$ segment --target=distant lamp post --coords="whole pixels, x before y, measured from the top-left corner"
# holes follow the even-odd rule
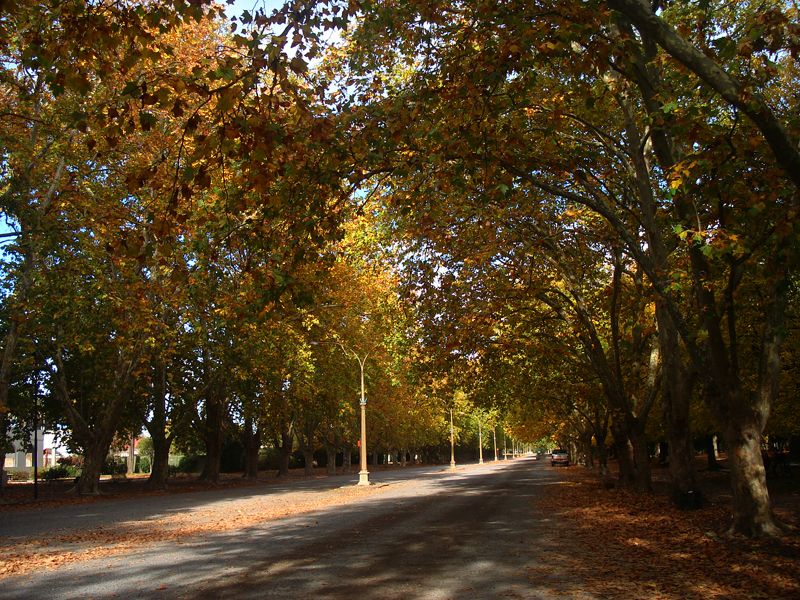
[[[481,419],[478,419],[479,431],[479,464],[483,464],[484,463],[483,456],[482,433],[482,424],[480,420]]]
[[[495,462],[498,461],[498,453],[496,435],[496,425],[492,432],[493,436],[494,459]]]
[[[449,410],[450,414],[450,438],[451,454],[450,469],[455,470],[456,466],[454,454],[454,435],[453,416],[453,412],[452,408]]]

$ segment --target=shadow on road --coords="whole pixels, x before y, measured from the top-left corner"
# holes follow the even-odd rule
[[[592,599],[601,597],[682,599],[703,597],[699,585],[711,586],[730,577],[731,573],[695,573],[691,565],[671,551],[668,540],[654,540],[642,547],[643,559],[651,562],[651,572],[638,570],[636,582],[616,594],[600,596],[587,589],[581,573],[606,569],[616,558],[610,552],[603,563],[603,549],[587,549],[571,535],[580,524],[557,513],[541,514],[536,501],[541,494],[555,494],[565,481],[559,471],[541,462],[521,460],[421,478],[420,482],[343,506],[233,532],[142,549],[124,558],[93,561],[58,572],[57,582],[47,577],[18,578],[0,589],[0,598],[254,598],[563,598]],[[676,570],[675,589],[655,590],[649,580],[657,581],[665,568]],[[742,589],[754,589],[746,571],[741,571]],[[693,576],[679,577],[682,570]],[[601,544],[605,533],[597,532]]]

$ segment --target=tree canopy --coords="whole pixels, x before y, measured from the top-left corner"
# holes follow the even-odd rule
[[[213,2],[32,2],[17,0],[0,6],[0,209],[6,221],[2,274],[0,410],[6,435],[23,435],[33,395],[42,395],[49,420],[85,458],[80,492],[96,492],[100,469],[115,435],[147,428],[153,440],[153,485],[164,485],[171,444],[202,447],[207,457],[203,476],[215,481],[225,438],[240,435],[252,476],[263,444],[281,450],[283,473],[296,446],[310,469],[314,450],[351,453],[356,440],[357,366],[364,372],[372,444],[386,452],[417,453],[446,446],[453,399],[465,395],[464,422],[487,424],[532,442],[558,443],[606,473],[609,450],[618,461],[620,482],[648,491],[652,446],[667,443],[673,498],[680,505],[699,495],[693,467],[694,437],[714,432],[724,440],[733,477],[733,531],[750,535],[780,534],[769,500],[761,449],[798,434],[794,400],[800,141],[798,8],[790,3],[614,0],[503,2],[290,1],[275,11],[257,7],[231,18]]]

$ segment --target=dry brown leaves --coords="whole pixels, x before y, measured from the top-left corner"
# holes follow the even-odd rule
[[[800,598],[800,541],[796,536],[778,541],[760,541],[727,538],[719,533],[725,530],[729,507],[714,502],[699,511],[685,512],[674,509],[664,495],[647,495],[625,490],[603,488],[591,472],[577,468],[560,471],[565,479],[563,485],[548,487],[547,493],[537,500],[537,510],[549,513],[565,525],[561,537],[570,548],[564,554],[570,557],[568,568],[591,588],[590,593],[603,598],[676,600],[691,599],[779,599]],[[536,567],[528,573],[532,579],[544,576],[544,571]]]
[[[185,543],[193,537],[238,530],[276,519],[303,514],[323,508],[345,504],[385,491],[389,484],[365,487],[351,486],[323,491],[258,496],[207,505],[207,507],[144,521],[133,521],[111,527],[101,527],[82,532],[72,532],[51,536],[49,540],[26,539],[0,545],[0,579],[85,560],[110,556],[140,548],[145,545],[161,542]],[[390,484],[395,487],[402,484]]]

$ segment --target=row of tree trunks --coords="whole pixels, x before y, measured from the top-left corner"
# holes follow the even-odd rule
[[[760,449],[761,436],[777,386],[784,300],[783,290],[787,278],[784,252],[772,252],[773,280],[767,287],[773,298],[772,304],[765,307],[763,315],[764,330],[761,346],[756,352],[759,363],[755,392],[742,389],[743,375],[740,371],[733,300],[737,279],[732,266],[726,297],[727,307],[723,309],[713,291],[708,287],[707,279],[712,272],[711,265],[696,244],[688,244],[694,294],[702,325],[707,334],[703,353],[698,349],[686,326],[680,337],[695,372],[702,375],[709,407],[724,431],[729,454],[733,495],[733,532],[752,536],[777,534],[780,528],[772,513]],[[658,43],[696,72],[714,89],[728,75],[719,71],[719,81],[710,80],[697,65],[711,60],[684,41],[681,47],[675,46],[680,37],[655,14],[655,8],[644,2],[626,0],[610,4],[626,16],[619,20],[620,26],[628,33],[632,32],[631,23],[635,23],[643,43],[639,55],[632,58],[633,80],[642,95],[646,109],[653,120],[651,136],[653,150],[662,172],[669,173],[681,158],[667,122],[658,118],[662,108],[659,92],[662,86],[651,60]],[[659,323],[662,346],[669,358],[665,407],[671,444],[670,463],[674,494],[678,500],[697,490],[687,450],[689,437],[688,406],[691,378],[678,359],[677,340],[669,337],[683,319],[658,281],[653,279],[663,304]],[[691,228],[696,202],[679,192],[673,200],[673,214],[676,221]],[[727,319],[727,334],[722,333],[723,318]],[[723,96],[735,106],[739,100]],[[790,154],[795,159],[798,155],[796,146]],[[797,172],[791,174],[796,185]],[[687,61],[690,54],[696,62]],[[683,56],[678,50],[689,52]],[[764,133],[771,145],[773,141]]]

